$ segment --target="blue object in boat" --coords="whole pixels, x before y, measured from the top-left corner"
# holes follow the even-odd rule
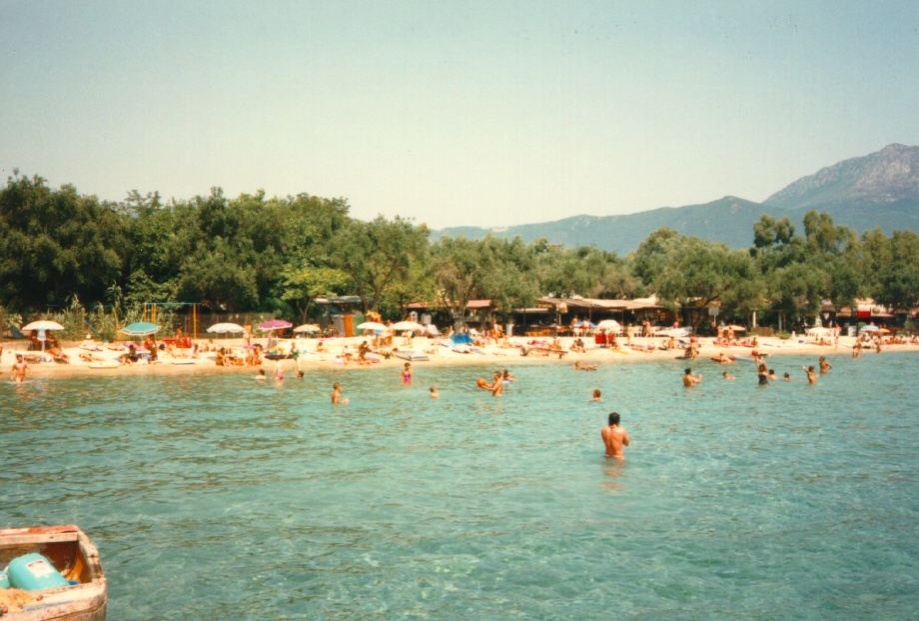
[[[63,577],[47,558],[37,553],[31,553],[16,558],[10,561],[7,571],[9,582],[12,587],[27,590],[37,590],[70,586],[69,581]]]

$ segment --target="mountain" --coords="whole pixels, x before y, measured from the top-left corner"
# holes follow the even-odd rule
[[[729,196],[709,203],[672,208],[666,207],[633,214],[613,216],[596,216],[580,215],[549,222],[519,225],[500,229],[488,229],[476,227],[455,227],[432,231],[432,238],[444,236],[478,239],[490,235],[509,238],[520,236],[527,243],[541,238],[570,247],[591,245],[620,254],[631,252],[654,230],[666,226],[683,234],[724,243],[735,248],[747,248],[753,243],[753,226],[764,213],[777,218],[788,217],[801,233],[804,214],[811,209],[831,214],[835,224],[848,226],[860,233],[878,226],[888,234],[895,230],[911,230],[919,232],[919,147],[893,144],[867,156],[846,160],[796,181],[759,203]]]

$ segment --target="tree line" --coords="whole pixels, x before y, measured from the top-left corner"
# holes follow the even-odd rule
[[[749,249],[734,249],[663,228],[654,232],[625,258],[595,247],[564,248],[542,239],[532,243],[489,236],[479,240],[444,237],[432,242],[428,228],[399,217],[363,221],[350,217],[348,201],[305,195],[269,198],[261,191],[228,199],[219,188],[188,200],[164,201],[158,193],[131,192],[124,201],[113,203],[79,193],[71,184],[52,190],[40,176],[27,177],[14,172],[0,193],[0,307],[8,313],[32,313],[77,305],[89,309],[104,306],[125,312],[146,302],[195,301],[217,312],[261,311],[304,321],[314,312],[318,296],[357,295],[365,309],[399,317],[408,302],[427,301],[460,315],[470,299],[491,299],[500,314],[531,305],[542,295],[629,299],[655,293],[668,308],[719,306],[721,319],[745,323],[754,311],[767,321],[789,321],[819,313],[823,299],[840,306],[852,304],[856,297],[870,297],[893,308],[911,310],[919,303],[919,237],[914,231],[895,231],[889,236],[877,228],[860,235],[834,223],[828,213],[807,212],[801,233],[791,221],[763,215],[753,228]]]

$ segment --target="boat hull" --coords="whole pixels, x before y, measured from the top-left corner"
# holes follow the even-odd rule
[[[0,589],[0,606],[6,607],[9,618],[19,621],[104,621],[106,615],[107,593],[107,583],[97,548],[83,531],[74,525],[23,528],[0,529],[0,565],[4,566],[17,557],[31,553],[38,553],[48,558],[64,577],[75,583],[70,586],[32,591],[24,591],[17,589]]]

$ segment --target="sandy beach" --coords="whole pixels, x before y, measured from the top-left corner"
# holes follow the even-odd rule
[[[469,348],[454,348],[447,339],[415,338],[409,343],[401,337],[396,337],[391,358],[371,353],[369,364],[356,361],[358,345],[371,337],[356,336],[322,339],[324,352],[316,352],[320,339],[280,340],[281,351],[288,351],[294,342],[300,352],[298,360],[288,358],[277,361],[263,358],[261,366],[219,366],[215,363],[216,353],[211,348],[228,347],[241,356],[246,352],[242,339],[195,340],[201,346],[207,345],[209,351],[193,354],[191,349],[161,350],[155,363],[142,360],[133,364],[119,364],[118,359],[126,350],[119,345],[89,342],[63,343],[69,362],[56,362],[46,353],[26,351],[28,341],[5,341],[0,359],[0,372],[8,376],[17,353],[26,354],[30,377],[109,376],[212,374],[220,373],[255,374],[260,367],[270,376],[280,367],[288,377],[299,369],[306,373],[319,369],[394,369],[403,365],[409,352],[425,358],[410,360],[414,366],[471,365],[504,368],[527,364],[550,364],[573,367],[576,361],[589,365],[617,365],[653,360],[675,360],[683,355],[683,349],[662,349],[666,339],[654,337],[634,337],[630,348],[622,338],[618,348],[612,349],[588,343],[585,352],[570,351],[575,337],[559,338],[563,354],[542,352],[539,347],[549,341],[530,337],[512,337],[501,345],[492,344]],[[773,337],[758,337],[758,351],[769,356],[800,355],[818,357],[851,356],[855,337],[840,337],[838,345],[822,345],[804,338],[784,339]],[[714,338],[699,338],[699,356],[695,361],[681,360],[690,366],[715,364],[711,359],[722,353],[740,360],[752,358],[753,347],[714,345]],[[919,351],[918,344],[884,344],[881,351]],[[876,356],[875,350],[866,348],[862,355]],[[266,346],[267,340],[263,338],[252,341]],[[345,352],[352,354],[352,359],[345,362]]]

